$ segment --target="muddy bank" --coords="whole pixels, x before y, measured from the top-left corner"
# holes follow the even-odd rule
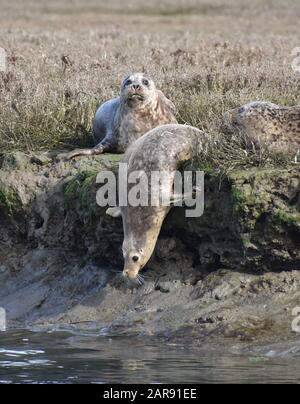
[[[104,211],[96,205],[95,196],[97,189],[95,178],[99,170],[116,169],[120,156],[107,155],[70,163],[56,162],[54,156],[14,154],[1,157],[0,185],[0,305],[6,309],[10,326],[43,327],[69,325],[80,328],[94,328],[105,334],[145,334],[175,337],[188,336],[199,341],[215,337],[224,337],[248,341],[279,340],[295,337],[291,330],[293,308],[300,305],[300,247],[300,219],[299,166],[293,166],[288,169],[255,169],[235,172],[221,178],[211,173],[206,175],[205,214],[200,218],[185,218],[184,209],[173,209],[165,223],[153,258],[144,272],[146,281],[143,287],[135,289],[126,288],[119,278],[122,262],[121,246],[123,237],[122,220],[105,216]]]

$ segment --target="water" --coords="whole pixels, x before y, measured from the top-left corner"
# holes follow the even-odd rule
[[[228,350],[220,350],[205,348],[190,348],[183,344],[172,344],[160,339],[147,339],[131,337],[117,337],[111,338],[88,335],[73,334],[65,332],[32,333],[28,331],[13,331],[0,333],[0,384],[21,383],[94,383],[232,383],[300,383],[300,346],[296,345],[281,347],[266,347],[256,352],[246,354],[234,349]]]

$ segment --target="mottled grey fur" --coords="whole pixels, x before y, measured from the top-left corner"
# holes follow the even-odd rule
[[[223,130],[227,133],[233,133],[246,135],[247,139],[254,143],[263,144],[273,150],[283,151],[292,155],[296,155],[295,162],[297,162],[297,152],[300,148],[300,106],[288,107],[280,106],[267,102],[258,102],[256,101],[226,112],[223,121]]]
[[[105,102],[97,111],[94,119],[93,132],[96,146],[91,149],[76,150],[68,154],[65,158],[70,159],[78,156],[87,155],[95,155],[107,152],[122,153],[126,151],[129,145],[151,129],[164,124],[177,122],[175,115],[176,111],[174,105],[160,90],[156,89],[154,82],[143,73],[136,73],[127,77],[122,83],[120,97]]]

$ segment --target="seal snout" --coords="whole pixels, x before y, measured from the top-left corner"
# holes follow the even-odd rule
[[[140,277],[139,272],[143,266],[141,260],[141,255],[136,251],[131,251],[131,252],[124,255],[124,259],[125,263],[124,264],[123,277],[130,280],[138,280]]]
[[[128,91],[129,98],[137,98],[143,100],[144,96],[144,91],[140,84],[132,84]]]
[[[138,276],[139,272],[141,268],[141,265],[139,264],[140,258],[138,255],[134,255],[130,257],[129,261],[128,262],[125,258],[125,264],[123,272],[123,276],[126,278],[132,279],[136,279]]]
[[[129,269],[124,269],[123,272],[123,276],[126,278],[132,279],[136,279],[138,274],[138,271],[134,271]]]
[[[140,84],[132,84],[132,89],[135,90],[141,90],[141,88]]]

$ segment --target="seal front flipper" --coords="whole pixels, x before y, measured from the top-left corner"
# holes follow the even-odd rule
[[[171,194],[170,201],[170,206],[175,206],[180,207],[185,206],[186,202],[190,202],[193,198],[194,199],[197,193],[202,191],[202,188],[195,186],[193,186],[191,190],[188,192],[181,194]]]
[[[112,208],[108,208],[106,212],[106,214],[114,218],[117,218],[122,216],[121,211],[122,210],[118,207],[114,207]]]

